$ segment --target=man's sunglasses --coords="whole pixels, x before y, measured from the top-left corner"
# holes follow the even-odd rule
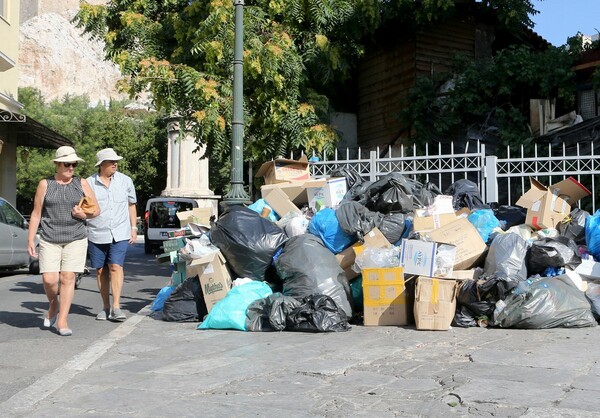
[[[73,168],[77,167],[78,163],[76,162],[64,162],[62,163],[65,168],[68,168],[73,167]]]

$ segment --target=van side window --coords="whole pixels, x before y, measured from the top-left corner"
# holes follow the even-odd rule
[[[5,201],[0,199],[0,221],[7,224],[18,227],[23,228],[23,222],[24,218],[20,215],[18,211]]]

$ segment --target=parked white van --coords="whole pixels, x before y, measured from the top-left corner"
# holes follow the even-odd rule
[[[180,222],[175,213],[194,209],[198,207],[197,201],[191,198],[169,197],[159,197],[157,198],[152,198],[147,201],[144,219],[144,249],[146,254],[152,253],[153,249],[160,247],[164,240],[168,239],[167,232],[173,230],[180,228]]]

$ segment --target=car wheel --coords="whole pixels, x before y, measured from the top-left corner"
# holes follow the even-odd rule
[[[145,254],[151,254],[152,252],[152,245],[150,241],[146,239],[145,238],[144,245],[144,250]]]
[[[39,264],[39,260],[32,260],[29,265],[29,274],[36,275],[40,273]]]

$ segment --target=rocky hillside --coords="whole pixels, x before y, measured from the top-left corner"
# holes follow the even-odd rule
[[[100,42],[93,41],[84,35],[69,22],[77,10],[65,10],[61,13],[43,12],[20,23],[20,45],[19,62],[21,87],[34,87],[40,90],[47,100],[60,99],[66,95],[87,95],[93,103],[104,103],[113,98],[126,99],[124,95],[118,93],[115,84],[121,77],[118,67],[111,63],[104,61],[103,46]]]

